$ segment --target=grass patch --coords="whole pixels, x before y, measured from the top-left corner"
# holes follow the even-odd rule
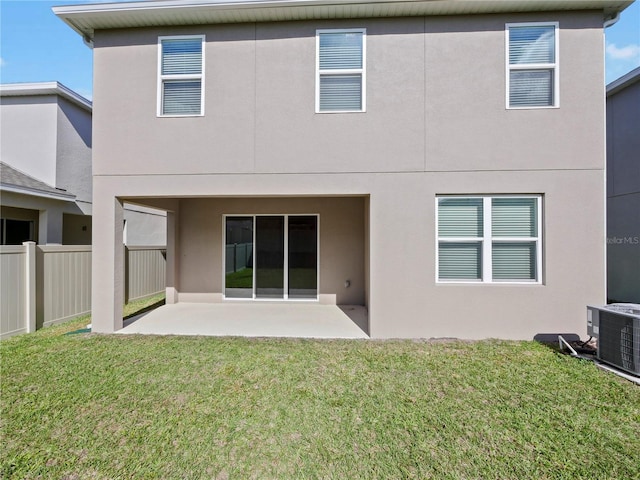
[[[159,294],[131,301],[124,306],[123,311],[123,318],[130,318],[137,315],[151,310],[165,304],[165,293],[161,293]]]
[[[225,279],[225,284],[226,288],[252,288],[253,282],[253,268],[246,268],[239,271],[226,274]]]
[[[317,282],[317,272],[315,268],[291,268],[289,271],[289,284],[293,285],[297,288],[311,289],[316,288]],[[252,288],[253,284],[253,268],[246,268],[239,271],[230,273],[225,275],[225,288]],[[279,269],[263,269],[258,269],[258,285],[267,285],[277,287],[283,287],[283,270]]]
[[[380,479],[399,478],[470,479],[631,479],[640,478],[640,389],[631,383],[536,343],[495,341],[434,343],[403,341],[331,341],[153,336],[77,335],[45,335],[38,333],[11,338],[0,343],[2,359],[1,396],[3,444],[0,454],[0,475],[4,478],[273,478]]]
[[[29,337],[40,338],[45,337],[54,337],[65,334],[74,332],[84,328],[91,323],[91,315],[83,315],[62,323],[43,328],[29,335]],[[164,304],[165,298],[165,293],[159,293],[159,294],[132,301],[123,306],[123,318],[129,318],[143,312]],[[3,340],[0,344],[1,345],[7,340]],[[17,337],[24,337],[24,335],[20,335]]]

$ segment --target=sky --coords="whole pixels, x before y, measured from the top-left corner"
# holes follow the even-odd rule
[[[58,81],[88,99],[92,99],[92,51],[83,42],[80,36],[52,13],[51,6],[90,3],[99,3],[95,0],[0,0],[0,83],[38,82]],[[606,48],[606,82],[609,83],[640,65],[640,0],[637,0],[623,12],[619,21],[614,25],[605,30]]]

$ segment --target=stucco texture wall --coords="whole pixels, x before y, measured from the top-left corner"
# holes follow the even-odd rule
[[[373,338],[414,337],[506,338],[529,339],[540,333],[586,333],[586,305],[605,303],[604,123],[602,14],[587,11],[568,13],[302,22],[97,31],[95,42],[94,142],[95,206],[104,221],[94,222],[94,246],[107,254],[94,257],[94,293],[97,322],[110,323],[117,297],[102,298],[97,292],[118,291],[118,255],[113,232],[119,226],[119,202],[127,199],[150,204],[173,198],[177,225],[175,263],[177,279],[166,273],[180,293],[222,292],[222,215],[242,213],[320,213],[321,292],[338,294],[338,303],[367,303],[370,334]],[[435,199],[442,194],[541,194],[543,262],[540,284],[441,284],[436,281]],[[505,22],[559,21],[560,108],[511,110],[505,107]],[[367,28],[367,113],[315,114],[315,29],[337,27]],[[191,118],[157,118],[157,40],[159,35],[206,34],[205,115]],[[349,293],[340,290],[352,272],[362,272]]]
[[[95,129],[94,170],[96,174],[152,174],[374,172],[441,171],[604,168],[604,148],[602,18],[597,12],[551,13],[540,14],[502,15],[299,22],[97,31],[95,41]],[[505,22],[559,21],[560,108],[515,110],[505,109]],[[362,27],[367,29],[367,113],[315,114],[315,68],[316,28]],[[157,36],[181,34],[205,34],[205,116],[188,118],[157,118]]]
[[[224,276],[223,261],[224,224],[223,215],[282,214],[319,214],[319,254],[321,258],[319,277],[319,294],[336,295],[337,304],[364,304],[365,287],[364,278],[364,198],[238,198],[234,199],[181,199],[180,204],[180,223],[179,292],[184,293],[222,293]],[[345,280],[350,280],[350,287],[345,287]]]
[[[46,97],[0,97],[0,122],[2,126],[0,130],[0,159],[23,172],[52,186],[56,186],[56,167],[57,119],[58,111],[56,99],[53,95]]]

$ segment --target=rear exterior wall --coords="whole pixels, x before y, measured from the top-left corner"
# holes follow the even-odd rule
[[[214,252],[219,241],[220,215],[232,212],[233,197],[363,197],[366,262],[363,269],[371,337],[532,338],[536,333],[561,332],[585,333],[585,305],[604,302],[604,120],[602,15],[595,12],[320,21],[96,31],[94,55],[94,213],[109,221],[94,221],[94,248],[113,249],[113,229],[118,227],[118,198],[179,197],[178,241],[204,234],[201,221],[211,222],[206,240]],[[440,194],[520,194],[543,195],[543,272],[541,285],[437,284],[435,198]],[[505,109],[505,26],[506,22],[559,21],[560,108],[513,110]],[[367,113],[315,114],[315,29],[359,27],[367,30]],[[205,34],[205,115],[191,118],[157,118],[158,35]],[[177,288],[215,292],[221,279],[214,266],[222,259],[213,255],[208,262],[180,263]],[[112,289],[119,283],[111,255],[95,256],[102,277],[94,279],[94,292]],[[113,299],[94,296],[95,316],[103,303],[107,313],[113,312]],[[228,197],[229,212],[224,203],[198,197]]]

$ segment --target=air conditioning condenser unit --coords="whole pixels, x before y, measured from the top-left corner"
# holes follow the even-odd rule
[[[597,338],[597,358],[602,361],[634,375],[640,376],[640,305],[634,304],[611,304],[600,307],[588,306],[587,317],[588,334]]]

